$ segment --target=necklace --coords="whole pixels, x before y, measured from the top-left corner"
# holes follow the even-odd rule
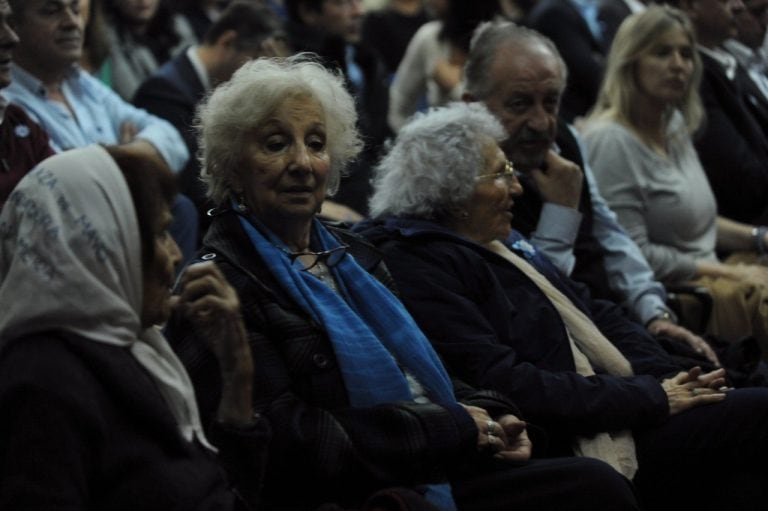
[[[311,267],[305,270],[319,280],[324,284],[330,288],[335,292],[338,292],[337,286],[334,278],[329,269],[327,265],[323,262],[319,261]]]

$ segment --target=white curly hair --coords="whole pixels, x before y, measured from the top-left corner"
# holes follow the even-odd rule
[[[317,101],[323,109],[331,168],[327,191],[332,196],[337,190],[341,176],[348,163],[356,157],[362,148],[362,143],[356,127],[357,117],[354,100],[347,91],[341,74],[330,71],[321,65],[314,54],[302,53],[285,59],[263,58],[246,63],[226,82],[217,87],[198,107],[195,125],[198,131],[199,152],[198,157],[201,163],[201,179],[206,183],[208,195],[217,206],[227,202],[240,167],[250,132],[264,122],[286,97],[297,95],[308,95]]]
[[[454,103],[414,116],[410,122],[399,131],[397,138],[387,154],[376,167],[373,183],[374,191],[369,203],[371,216],[376,217],[384,215],[407,216],[429,219],[441,219],[448,215],[451,210],[464,204],[471,196],[475,188],[475,177],[485,168],[484,150],[488,143],[499,142],[506,137],[506,132],[496,118],[480,102],[468,103]]]

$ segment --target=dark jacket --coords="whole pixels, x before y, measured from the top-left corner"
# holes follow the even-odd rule
[[[0,359],[0,508],[9,510],[44,509],[181,511],[246,509],[230,488],[215,456],[197,444],[185,441],[180,434],[175,419],[151,378],[126,348],[99,343],[64,334],[40,334],[10,342]],[[234,480],[254,505],[267,452],[268,426],[262,419],[250,432],[237,434],[216,429],[208,439],[219,445],[221,458],[232,465]]]
[[[49,144],[48,134],[35,122],[31,119],[22,108],[14,104],[8,104],[0,128],[0,209],[18,182],[36,165],[41,161],[54,153]]]
[[[364,78],[364,88],[360,91],[356,91],[350,80],[345,58],[346,42],[340,38],[327,37],[308,26],[290,20],[286,25],[286,30],[290,44],[295,51],[314,52],[320,56],[325,66],[332,70],[340,70],[347,79],[348,89],[355,99],[359,119],[358,127],[364,143],[364,150],[348,168],[347,176],[342,178],[338,194],[332,199],[349,206],[363,214],[367,212],[369,196],[371,192],[371,167],[377,162],[385,140],[392,135],[387,120],[389,100],[389,78],[385,65],[374,49],[361,45],[354,45],[355,60]]]
[[[360,231],[380,248],[400,290],[403,301],[445,362],[451,373],[472,385],[497,390],[514,400],[527,420],[545,429],[556,446],[569,446],[573,435],[643,427],[662,422],[668,415],[667,398],[657,378],[678,372],[680,368],[670,363],[661,349],[642,328],[627,319],[619,308],[609,302],[589,299],[585,289],[566,278],[539,254],[529,261],[590,318],[630,361],[637,377],[623,378],[602,374],[586,378],[576,373],[566,330],[558,312],[538,287],[523,273],[503,258],[432,223],[415,220],[394,219],[385,224],[370,224]]]
[[[391,403],[370,408],[351,408],[342,376],[327,332],[291,299],[261,261],[235,215],[229,211],[215,217],[204,242],[202,259],[214,260],[239,295],[254,362],[254,408],[269,419],[273,433],[263,497],[266,508],[312,509],[324,502],[336,502],[346,506],[358,506],[367,494],[386,486],[407,485],[446,480],[445,466],[458,466],[476,455],[477,429],[469,415],[458,405],[419,404],[412,402]],[[204,420],[213,416],[220,386],[216,361],[188,325],[175,318],[170,323],[169,339],[192,377]],[[384,272],[379,252],[357,237],[336,230],[359,264],[374,274]],[[465,387],[457,391],[457,396],[497,414],[512,411],[509,401],[494,392],[478,393]]]
[[[707,55],[700,52],[704,71],[700,88],[701,97],[707,115],[703,128],[695,135],[694,143],[716,198],[719,214],[738,221],[750,223],[764,223],[768,221],[766,211],[768,192],[768,119],[763,120],[763,112],[768,110],[760,105],[759,95],[749,93],[751,81],[738,72],[735,80],[729,80],[719,63]]]
[[[139,88],[134,96],[133,103],[153,114],[170,122],[182,136],[191,156],[179,176],[180,191],[191,199],[200,211],[204,211],[206,207],[205,189],[199,178],[200,166],[196,156],[198,148],[196,131],[193,127],[195,109],[199,101],[204,97],[206,90],[186,53],[182,52],[155,71]]]
[[[524,19],[525,24],[535,29],[551,39],[559,51],[568,69],[568,82],[560,106],[561,117],[572,123],[575,117],[585,115],[595,103],[604,71],[606,48],[601,41],[596,40],[582,15],[570,0],[539,0]]]
[[[587,285],[595,298],[610,299],[619,302],[623,302],[623,297],[618,297],[611,291],[605,266],[605,252],[601,244],[593,235],[593,204],[586,177],[582,187],[578,210],[583,215],[574,245],[575,266],[570,276],[574,280]],[[525,193],[515,199],[514,216],[512,222],[512,227],[528,238],[536,230],[543,205],[543,200],[531,178],[524,174],[520,178]],[[562,157],[576,164],[583,169],[584,163],[579,144],[566,124],[559,120],[556,142]]]

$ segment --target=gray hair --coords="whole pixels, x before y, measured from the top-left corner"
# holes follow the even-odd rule
[[[567,82],[567,67],[559,51],[551,40],[535,30],[507,21],[491,21],[480,24],[473,33],[470,49],[464,69],[464,90],[478,100],[487,99],[492,93],[495,85],[488,77],[499,48],[512,44],[523,45],[540,45],[547,49],[556,59],[560,67],[563,83]]]
[[[370,200],[370,212],[373,217],[389,214],[399,216],[405,215],[437,220],[448,216],[452,208],[461,207],[471,196],[475,187],[475,178],[485,165],[484,150],[488,143],[498,142],[506,138],[506,133],[497,119],[480,102],[468,103],[455,103],[414,116],[410,122],[400,130],[394,143],[387,154],[376,167],[373,183],[374,192]]]
[[[354,101],[346,89],[342,75],[328,70],[319,63],[315,55],[303,53],[285,59],[263,58],[246,63],[226,82],[217,87],[198,107],[196,119],[202,180],[208,185],[208,196],[219,206],[227,201],[240,168],[249,133],[267,119],[285,98],[296,95],[308,95],[317,101],[323,109],[331,168],[328,184],[328,194],[332,196],[337,190],[345,166],[361,151],[362,143],[356,127],[357,117]]]

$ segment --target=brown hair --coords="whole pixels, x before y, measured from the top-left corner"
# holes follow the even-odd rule
[[[136,214],[142,248],[142,263],[144,268],[148,268],[154,258],[154,239],[157,233],[157,223],[165,207],[170,208],[177,192],[177,186],[175,177],[170,169],[160,157],[133,149],[128,146],[109,146],[104,147],[118,165],[126,181],[131,194]]]

